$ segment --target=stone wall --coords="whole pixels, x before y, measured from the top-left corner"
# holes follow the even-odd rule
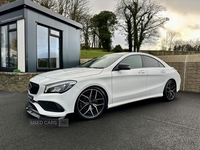
[[[156,56],[171,55],[189,55],[200,54],[200,51],[170,51],[160,50],[162,51],[154,50],[141,50],[140,52],[148,53]]]
[[[198,55],[175,55],[161,56],[157,56],[160,58],[176,69],[177,69],[180,74],[182,82],[181,83],[181,91],[196,92],[200,93],[200,54],[196,54]],[[27,92],[28,89],[29,79],[40,73],[10,73],[0,72],[0,90],[3,90],[15,92]],[[81,64],[82,63],[88,60],[89,59],[85,60],[81,60]]]
[[[176,69],[177,69],[181,76],[181,81],[182,79],[181,86],[181,90],[184,91],[192,92],[196,92],[200,93],[200,56],[199,54],[197,55],[188,55],[164,56],[157,56],[166,62],[171,66],[172,66]]]
[[[28,88],[28,86],[30,78],[31,78],[36,75],[40,73],[18,73],[4,72],[0,72],[0,90],[4,90],[14,92],[27,92]]]

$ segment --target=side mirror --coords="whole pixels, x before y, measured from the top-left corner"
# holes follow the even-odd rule
[[[118,65],[118,70],[130,70],[130,68],[131,70],[130,65],[123,63]]]

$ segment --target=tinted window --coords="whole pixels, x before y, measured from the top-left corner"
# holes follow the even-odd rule
[[[160,62],[155,59],[151,57],[145,56],[143,56],[144,59],[146,63],[145,64],[146,67],[164,67]]]
[[[50,36],[50,59],[49,57],[50,64],[50,68],[60,68],[60,57],[59,59],[60,53],[59,55],[60,49],[59,38],[52,36]]]
[[[55,30],[51,30],[53,29],[50,30],[52,35],[60,36],[60,32]]]
[[[48,68],[48,28],[41,26],[38,25],[37,28],[37,52],[38,64],[38,68]]]
[[[17,48],[17,39],[16,22],[15,24],[11,24],[3,26],[0,27],[1,37],[0,35],[1,46],[0,50],[1,55],[0,60],[1,60],[1,64],[0,66],[6,68],[17,68],[18,63]]]
[[[53,69],[60,68],[60,36],[59,38],[60,33],[61,32],[57,31],[50,29],[50,28],[39,25],[37,25],[37,53],[38,65],[38,69]]]
[[[131,69],[138,68],[142,68],[143,64],[142,66],[142,59],[140,55],[131,55],[133,56],[129,56],[122,60],[120,63],[125,63],[130,65]]]
[[[9,30],[16,29],[17,27],[16,23],[14,24],[10,24],[9,26]]]
[[[96,68],[105,68],[111,65],[112,64],[124,54],[109,54],[107,55],[101,56],[88,61],[88,62],[85,63],[80,66],[81,67]]]
[[[13,68],[13,67],[16,68],[17,68],[17,63],[18,65],[17,60],[17,32],[15,31],[11,31],[13,32],[9,32],[9,50],[10,54],[9,57],[10,57],[8,61],[9,62],[9,66]]]

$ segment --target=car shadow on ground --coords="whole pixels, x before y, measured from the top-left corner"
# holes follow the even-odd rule
[[[139,109],[145,109],[147,107],[151,108],[152,107],[156,105],[162,105],[162,103],[168,103],[168,101],[166,101],[161,97],[157,98],[155,98],[147,99],[139,101],[133,102],[119,106],[105,110],[104,113],[98,118],[94,120],[99,120],[104,119],[102,120],[109,118],[113,116],[117,116],[122,112],[130,112],[135,110],[135,111]],[[77,114],[73,113],[66,116],[65,119],[69,119],[69,123],[70,125],[78,123],[84,121],[89,121],[87,120],[81,119]],[[32,119],[37,119],[31,116],[31,115],[27,114],[27,118]],[[176,97],[175,100],[176,101],[180,98]]]
[[[155,105],[159,105],[163,103],[168,103],[168,101],[166,101],[161,97],[157,98],[155,98],[147,99],[139,101],[133,102],[119,106],[115,107],[105,110],[103,114],[98,118],[96,119],[103,119],[107,117],[117,115],[121,113],[119,112],[129,112],[134,110],[135,109],[141,109],[146,107],[150,107]],[[71,114],[66,117],[67,119],[68,117],[70,124],[71,124],[82,121],[86,121],[88,120],[84,120],[79,117],[75,114]],[[178,100],[177,96],[175,99],[176,100]]]

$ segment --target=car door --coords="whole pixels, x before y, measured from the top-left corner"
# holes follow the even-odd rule
[[[164,87],[166,83],[168,73],[168,69],[166,69],[164,65],[159,61],[152,57],[148,56],[142,56],[147,73],[147,96],[153,97],[157,95],[157,96],[161,96],[163,92]]]
[[[115,68],[112,72],[112,83],[113,99],[113,103],[133,101],[135,101],[142,98],[146,96],[146,77],[147,73],[145,68],[143,68],[143,64],[142,59],[140,55],[130,55],[132,56],[128,56],[122,60]],[[120,65],[119,64],[126,64],[130,65],[130,69],[128,70],[120,70],[116,68]]]

